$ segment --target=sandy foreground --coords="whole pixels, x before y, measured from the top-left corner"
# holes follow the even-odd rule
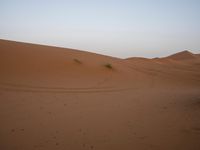
[[[0,40],[0,150],[200,150],[200,55],[185,51],[163,58],[148,59],[144,58],[136,58],[120,59],[92,53],[69,49]]]

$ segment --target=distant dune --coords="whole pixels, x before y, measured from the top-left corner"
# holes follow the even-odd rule
[[[198,54],[194,54],[188,51],[184,51],[177,53],[167,57],[168,59],[181,60],[179,61],[190,60],[199,59],[198,56]]]
[[[200,144],[200,54],[194,54],[188,51],[184,51],[162,58],[149,59],[133,57],[134,58],[121,59],[78,50],[31,44],[17,42],[4,40],[0,40],[0,149],[5,150],[34,150],[38,149],[49,150],[78,150],[82,149],[109,150],[176,150],[200,150]]]

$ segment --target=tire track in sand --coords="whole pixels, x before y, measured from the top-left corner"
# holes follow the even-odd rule
[[[108,86],[94,87],[78,88],[80,87],[75,88],[57,87],[52,87],[38,86],[34,86],[22,84],[5,83],[1,82],[0,83],[0,89],[6,91],[11,91],[28,92],[37,92],[54,93],[92,93],[109,92],[119,92],[134,89],[132,88],[119,88]]]

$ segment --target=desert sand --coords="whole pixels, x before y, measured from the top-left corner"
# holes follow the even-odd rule
[[[124,59],[115,58],[83,51],[70,49],[31,44],[4,40],[0,40],[0,149],[3,150],[200,150],[200,55],[185,51],[180,52],[167,57],[150,59],[136,57]]]

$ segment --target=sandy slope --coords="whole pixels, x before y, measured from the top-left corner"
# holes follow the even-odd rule
[[[0,40],[0,149],[5,150],[56,150],[77,150],[82,149],[111,150],[151,150],[200,150],[200,59],[199,54],[195,54],[185,51],[163,58],[150,59],[140,58],[136,58],[120,59],[76,50],[52,47]],[[111,64],[112,68],[105,67],[106,64]]]

